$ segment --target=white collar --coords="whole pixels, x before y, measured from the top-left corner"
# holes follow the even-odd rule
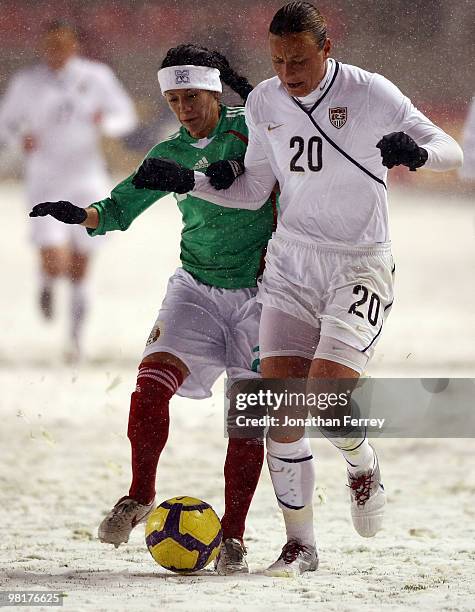
[[[332,58],[327,59],[325,75],[319,83],[317,87],[309,94],[303,97],[296,97],[296,101],[297,100],[308,110],[312,107],[323,94],[326,89],[328,89],[335,71],[336,63]]]

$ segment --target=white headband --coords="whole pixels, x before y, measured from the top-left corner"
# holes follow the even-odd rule
[[[222,86],[220,78],[220,72],[218,69],[204,66],[184,65],[163,68],[158,71],[158,79],[163,96],[166,91],[174,89],[199,89],[222,92]]]

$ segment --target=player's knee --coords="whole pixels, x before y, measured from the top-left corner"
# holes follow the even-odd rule
[[[312,364],[311,375],[307,384],[307,393],[318,399],[318,401],[309,406],[311,414],[315,416],[324,416],[326,420],[344,421],[346,417],[351,417],[354,409],[353,402],[351,395],[358,383],[359,377],[367,362],[366,355],[352,346],[340,340],[326,336],[322,336],[315,355],[315,360]],[[338,427],[330,427],[329,431],[339,430]]]
[[[53,277],[57,277],[62,275],[66,272],[68,260],[68,254],[63,248],[55,247],[44,247],[40,249],[41,265],[44,273]]]
[[[364,352],[355,348],[349,344],[335,338],[328,336],[321,336],[317,349],[313,359],[322,359],[339,364],[354,371],[360,375],[363,373],[368,361],[368,355]],[[354,376],[349,373],[348,379]]]
[[[259,405],[248,405],[245,399],[250,392],[255,389],[252,379],[232,385],[228,390],[227,395],[229,402],[229,407],[226,414],[226,427],[228,438],[241,439],[258,439],[263,440],[265,434],[266,424],[267,407]]]
[[[181,380],[182,382],[190,373],[186,364],[178,357],[170,353],[157,351],[143,357],[139,367],[139,373],[141,368],[147,368],[162,369],[166,370],[170,368],[179,371]]]
[[[138,368],[137,381],[135,392],[139,394],[144,398],[154,398],[157,394],[160,396],[169,396],[170,399],[176,392],[178,388],[182,383],[185,377],[181,368],[174,363],[170,363],[165,360],[152,360],[144,357]]]
[[[183,376],[179,369],[172,365],[163,363],[144,360],[139,367],[136,387],[131,396],[128,430],[128,436],[131,441],[144,435],[147,431],[152,435],[167,435],[169,424],[169,401],[183,381]]]
[[[267,411],[265,409],[254,409],[251,411],[246,410],[242,412],[231,409],[228,412],[226,420],[227,436],[232,439],[248,439],[263,440],[265,436]]]
[[[332,438],[354,437],[358,437],[364,433],[364,427],[354,423],[360,423],[361,413],[359,405],[351,396],[351,394],[347,394],[346,399],[342,394],[341,399],[341,406],[339,411],[335,411],[331,413],[323,415],[328,422],[328,424],[321,425],[319,428],[322,434],[326,437]],[[313,415],[316,416],[315,412],[312,411]]]
[[[182,382],[182,376],[179,370],[168,364],[143,360],[139,367],[135,389],[131,396],[128,429],[128,436],[130,440],[142,435],[145,428],[149,428],[151,433],[155,428],[168,430],[169,412],[169,401]]]
[[[56,278],[63,275],[65,268],[63,261],[61,259],[53,257],[48,258],[43,260],[43,270],[47,275],[51,277]]]

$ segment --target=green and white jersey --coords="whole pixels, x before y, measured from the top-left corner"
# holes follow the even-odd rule
[[[173,194],[184,219],[180,246],[182,266],[198,280],[209,285],[230,289],[255,287],[257,278],[262,271],[264,250],[276,223],[276,199],[274,195],[257,211],[224,208],[189,194]],[[206,139],[194,139],[183,126],[169,138],[153,147],[146,157],[163,157],[175,160],[187,168],[203,171],[212,163],[221,159],[231,159],[243,157],[246,151],[248,130],[246,126],[243,107],[231,107],[221,106],[219,122],[214,130]],[[99,225],[95,230],[87,230],[91,236],[98,235],[114,230],[126,230],[134,219],[168,192],[136,189],[132,183],[133,174],[113,188],[110,197],[93,204],[99,214]]]

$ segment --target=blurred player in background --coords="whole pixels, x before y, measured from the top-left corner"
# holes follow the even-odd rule
[[[100,145],[100,136],[120,137],[130,132],[136,126],[136,115],[132,101],[110,68],[104,64],[78,56],[78,38],[74,29],[64,22],[56,21],[47,25],[41,40],[40,53],[42,60],[37,66],[23,70],[13,77],[0,104],[0,142],[22,146],[25,160],[25,183],[29,203],[67,196],[81,207],[100,197],[109,187],[110,183]],[[39,305],[46,320],[54,317],[54,284],[59,277],[64,276],[71,282],[70,339],[67,353],[72,360],[79,358],[81,330],[87,308],[87,274],[91,251],[99,245],[78,227],[62,225],[52,218],[32,220],[31,229],[32,241],[39,251],[40,263]]]
[[[464,161],[463,166],[459,169],[459,174],[462,179],[469,181],[475,181],[475,97],[473,97],[469,109],[463,132],[463,141]]]
[[[183,217],[181,248],[182,265],[170,279],[165,298],[147,343],[139,369],[136,390],[132,395],[128,431],[132,449],[132,482],[128,495],[120,499],[98,528],[100,540],[117,545],[127,541],[134,526],[148,517],[155,507],[155,484],[158,461],[167,440],[169,425],[169,402],[174,394],[197,399],[210,397],[212,386],[224,369],[229,378],[258,378],[258,335],[260,308],[256,300],[257,280],[262,271],[264,251],[275,225],[276,203],[273,193],[259,211],[226,209],[178,191],[174,194]],[[175,159],[188,168],[205,170],[216,188],[227,188],[243,170],[243,160],[247,144],[247,130],[243,107],[228,107],[220,103],[221,79],[245,100],[253,87],[232,69],[223,55],[192,45],[183,45],[169,50],[158,75],[162,93],[182,126],[180,130],[153,148],[142,163],[153,170],[157,157],[164,156]],[[233,437],[229,439],[225,468],[225,513],[222,520],[223,543],[216,567],[220,574],[248,572],[243,539],[246,516],[260,475],[264,455],[262,439]],[[172,190],[164,184],[161,192],[136,187],[138,177],[134,173],[113,189],[111,196],[83,210],[66,201],[42,203],[34,207],[31,216],[51,215],[66,223],[85,225],[93,236],[115,230],[126,230],[135,218]],[[157,237],[168,229],[157,227]],[[152,258],[145,265],[160,265]]]
[[[263,306],[260,328],[260,348],[263,378],[307,378],[313,393],[351,390],[370,359],[393,301],[394,264],[389,240],[386,177],[388,168],[401,164],[413,171],[423,166],[440,172],[460,166],[463,155],[457,143],[417,110],[393,83],[381,76],[329,58],[331,43],[327,36],[326,21],[315,6],[306,2],[292,2],[278,10],[270,25],[269,40],[275,77],[260,83],[250,95],[245,107],[250,139],[245,158],[245,172],[230,188],[218,193],[204,174],[176,167],[175,161],[157,160],[154,168],[144,167],[137,172],[143,186],[160,189],[162,183],[228,207],[259,210],[278,180],[280,188],[280,212],[277,230],[270,241],[258,297]],[[315,479],[311,446],[302,429],[291,431],[271,427],[267,443],[267,457],[274,489],[285,520],[287,541],[278,560],[265,571],[271,575],[296,575],[317,569],[318,559],[313,525],[312,504]],[[376,455],[361,427],[346,426],[322,431],[346,460],[352,519],[357,533],[371,538],[381,528],[386,499]],[[345,406],[338,406],[330,417],[343,418]]]

